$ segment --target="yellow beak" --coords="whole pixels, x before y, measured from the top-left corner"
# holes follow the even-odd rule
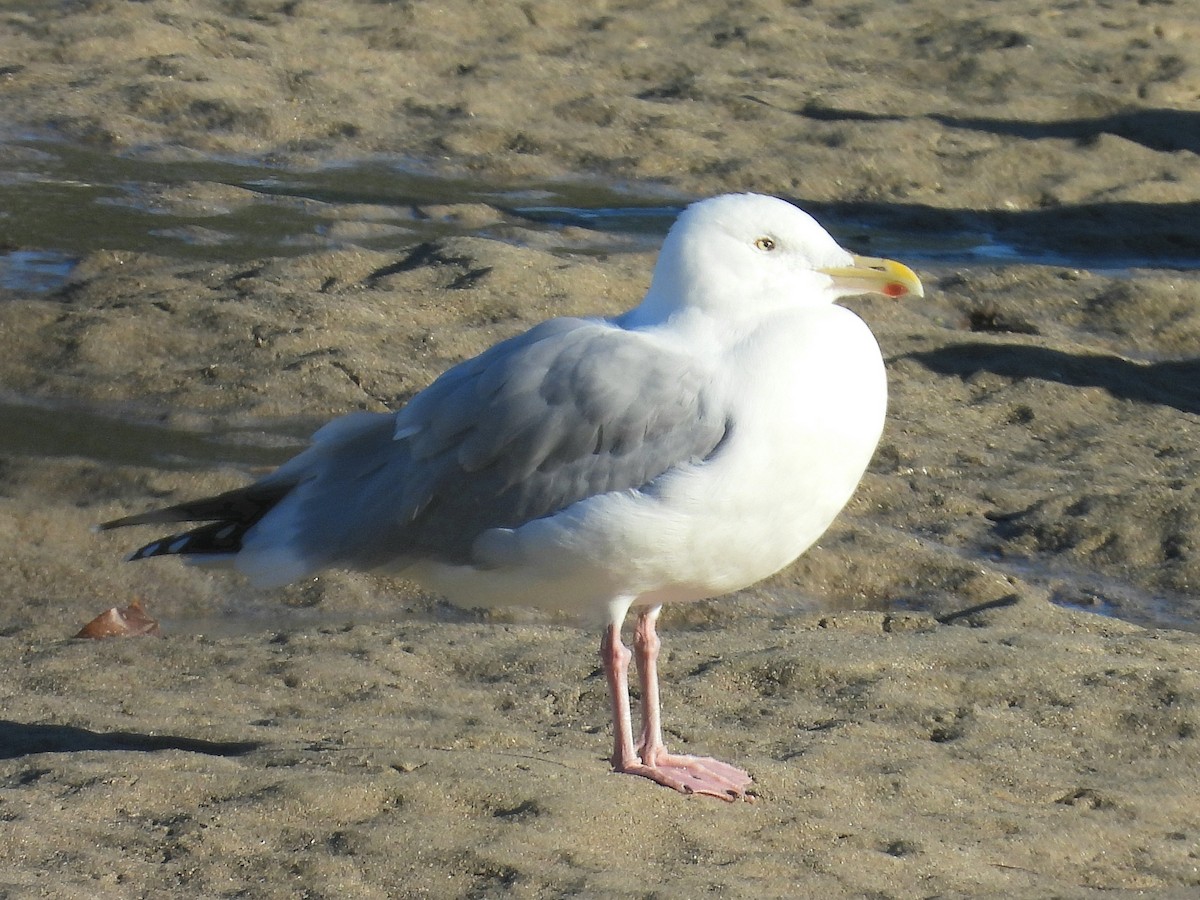
[[[854,256],[852,265],[843,267],[832,267],[819,270],[832,278],[836,286],[847,293],[877,293],[893,298],[900,298],[911,294],[917,297],[924,297],[923,287],[917,275],[906,265],[890,259]]]

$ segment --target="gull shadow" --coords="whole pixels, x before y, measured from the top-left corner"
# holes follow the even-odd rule
[[[1074,354],[1048,348],[1009,343],[972,342],[947,346],[935,350],[914,352],[898,358],[913,359],[933,372],[967,378],[981,372],[988,372],[1011,378],[1033,378],[1079,387],[1099,387],[1118,399],[1169,406],[1186,413],[1200,414],[1200,359],[1151,363],[1139,363],[1108,354]]]
[[[134,732],[98,732],[72,726],[29,724],[0,719],[0,759],[12,759],[39,753],[65,753],[91,750],[153,752],[165,750],[179,750],[213,756],[230,757],[244,755],[257,749],[261,744],[251,741],[212,741],[169,735],[156,735]]]

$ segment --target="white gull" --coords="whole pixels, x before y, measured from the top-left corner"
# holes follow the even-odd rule
[[[524,605],[587,614],[606,622],[600,652],[611,696],[614,735],[613,768],[686,792],[740,799],[752,782],[747,772],[714,759],[668,753],[662,738],[656,665],[659,647],[655,626],[662,604],[714,597],[749,586],[787,566],[818,539],[852,495],[880,437],[886,410],[886,379],[879,347],[864,322],[835,301],[855,294],[923,295],[914,272],[894,261],[852,256],[805,212],[778,198],[741,193],[694,203],[679,217],[664,242],[649,291],[639,306],[613,319],[551,319],[448,370],[397,413],[350,413],[317,431],[309,448],[251,486],[221,495],[107,523],[102,528],[186,521],[209,523],[142,547],[130,559],[182,553],[199,562],[229,561],[258,586],[282,585],[328,567],[398,571],[466,606]],[[634,742],[627,672],[635,655],[642,697],[640,738]],[[620,637],[629,610],[637,611],[632,654]]]

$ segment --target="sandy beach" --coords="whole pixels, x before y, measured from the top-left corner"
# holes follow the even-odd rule
[[[1200,887],[1200,359],[1200,23],[1187,3],[835,3],[429,3],[103,1],[5,4],[0,16],[0,257],[48,253],[66,272],[49,286],[0,281],[0,683],[0,898],[314,897],[1189,897]],[[340,572],[265,593],[224,572],[121,558],[147,534],[91,533],[96,522],[240,485],[294,453],[321,422],[351,410],[397,408],[447,367],[549,316],[611,314],[634,305],[646,289],[659,235],[536,223],[512,197],[589,196],[656,209],[739,189],[781,195],[832,221],[848,248],[906,259],[927,285],[922,301],[853,300],[883,347],[891,390],[888,428],[857,495],[820,544],[780,575],[738,595],[665,611],[662,674],[670,743],[739,762],[755,776],[755,802],[726,805],[608,772],[609,712],[596,632],[561,615],[461,611],[401,580]],[[73,640],[91,617],[137,598],[162,625],[162,637]],[[962,230],[981,246],[957,257],[945,238]],[[255,244],[245,234],[287,227],[287,240]],[[281,176],[321,187],[283,192]]]

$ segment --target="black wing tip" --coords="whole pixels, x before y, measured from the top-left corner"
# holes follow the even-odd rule
[[[133,561],[160,556],[187,554],[190,535],[186,534],[179,534],[162,538],[145,545],[126,555],[125,561]]]
[[[170,540],[169,538],[163,540],[155,541],[129,553],[124,557],[123,561],[130,562],[159,555],[164,555],[165,551],[162,549],[162,545]]]
[[[125,560],[130,561],[165,555],[232,555],[240,551],[242,538],[281,500],[295,487],[295,482],[265,484],[258,483],[218,495],[169,507],[121,517],[92,526],[93,533],[137,525],[165,525],[182,522],[205,522],[198,527],[151,542],[128,555]]]
[[[135,561],[159,556],[182,555],[228,556],[236,554],[241,548],[242,539],[251,526],[243,523],[214,522],[187,532],[171,535],[146,544],[126,556],[124,561]]]
[[[259,482],[220,494],[149,511],[125,516],[101,523],[94,528],[99,531],[109,530],[126,526],[186,522],[234,523],[258,521],[284,498],[296,485],[295,480],[266,484]]]

